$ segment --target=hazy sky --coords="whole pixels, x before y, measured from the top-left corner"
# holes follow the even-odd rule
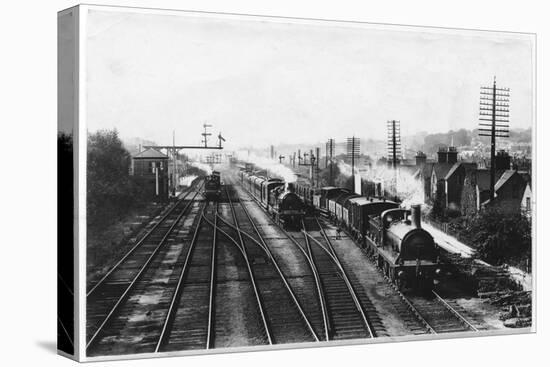
[[[187,14],[175,15],[144,14],[118,11],[90,11],[87,20],[87,68],[88,130],[117,127],[123,137],[141,137],[162,143],[171,143],[172,130],[176,130],[176,144],[199,144],[203,121],[214,125],[213,132],[221,131],[228,141],[228,148],[248,144],[260,145],[324,141],[330,137],[342,139],[353,134],[362,138],[384,139],[387,119],[401,120],[402,134],[407,135],[420,131],[439,132],[461,128],[475,128],[478,123],[479,86],[491,84],[495,74],[498,83],[511,89],[511,128],[526,128],[532,125],[533,86],[532,81],[532,39],[524,35],[403,28],[337,23],[301,22],[297,24],[281,19],[236,18]]]

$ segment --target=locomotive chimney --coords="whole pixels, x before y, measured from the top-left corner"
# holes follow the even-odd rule
[[[295,191],[295,188],[294,183],[290,183],[290,182],[286,184],[286,190],[292,193],[296,192]]]
[[[411,221],[415,228],[421,228],[421,205],[419,204],[414,204],[416,205],[411,205]]]

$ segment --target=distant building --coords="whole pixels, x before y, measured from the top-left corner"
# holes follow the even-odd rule
[[[480,209],[482,204],[490,198],[490,172],[486,169],[475,169],[467,172],[464,179],[461,201],[461,211],[463,216],[471,216],[476,214]]]
[[[138,153],[132,157],[132,161],[130,173],[134,181],[144,189],[145,198],[155,201],[167,201],[169,193],[168,185],[169,181],[168,174],[168,156],[154,149],[151,148]]]
[[[526,189],[526,187],[529,183],[525,181],[521,174],[520,174],[515,170],[505,170],[495,184],[495,198],[491,201],[487,201],[483,204],[485,205],[497,208],[501,213],[517,213],[521,212]],[[530,202],[530,195],[528,195],[529,199]]]
[[[522,197],[521,205],[521,209],[524,214],[528,216],[530,216],[532,212],[532,192],[530,183],[527,183]]]

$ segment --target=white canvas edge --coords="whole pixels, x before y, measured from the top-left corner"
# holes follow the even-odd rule
[[[447,34],[466,34],[486,37],[490,35],[501,38],[505,36],[514,39],[530,40],[532,44],[532,80],[533,85],[532,166],[533,209],[532,222],[532,281],[533,290],[532,294],[533,322],[530,327],[524,328],[482,331],[474,333],[464,332],[441,335],[383,337],[371,339],[361,339],[312,343],[306,342],[267,346],[237,347],[207,350],[115,355],[91,357],[86,356],[85,330],[86,326],[86,169],[78,169],[78,202],[78,243],[75,249],[78,263],[78,268],[75,274],[75,294],[79,295],[75,303],[75,357],[68,356],[80,362],[87,362],[152,358],[246,352],[336,346],[374,344],[392,342],[419,341],[524,334],[536,332],[537,317],[536,300],[537,243],[536,238],[537,200],[536,167],[537,88],[536,51],[537,38],[535,33],[469,29],[358,22],[354,21],[237,14],[166,9],[104,5],[81,4],[69,9],[77,9],[78,19],[78,55],[77,59],[78,79],[78,118],[76,122],[77,137],[76,144],[78,151],[78,168],[86,167],[87,148],[86,101],[86,28],[87,14],[89,10],[112,12],[131,12],[143,14],[170,15],[194,17],[233,19],[305,24],[320,24],[327,26],[381,30],[393,30]]]

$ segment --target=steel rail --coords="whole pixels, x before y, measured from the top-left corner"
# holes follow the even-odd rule
[[[281,229],[285,236],[294,243],[303,254],[307,261],[313,274],[315,281],[323,318],[327,317],[327,311],[325,307],[325,303],[323,299],[320,282],[318,280],[319,276],[315,273],[316,269],[308,255],[298,242],[283,229],[280,226],[275,220],[268,215],[269,220],[276,226]],[[279,272],[285,283],[288,284],[285,277],[280,270],[276,261],[270,251],[266,247],[266,251]],[[316,341],[320,341],[314,330],[311,326],[307,318],[300,307],[300,311],[308,324],[316,340]],[[241,185],[243,189],[256,203],[259,207],[263,209],[256,199],[246,188]],[[296,304],[299,306],[299,303],[291,289],[290,285],[287,285]],[[254,241],[260,246],[264,247],[245,231],[244,230],[243,233]],[[328,331],[325,325],[325,339],[329,341]]]
[[[372,259],[369,255],[364,252],[364,248],[360,250],[365,253],[372,262],[374,263],[375,267],[388,283],[396,292],[401,299],[412,313],[416,316],[417,320],[425,326],[429,333],[434,334],[438,334],[424,318],[418,310],[407,298],[391,280],[383,272]],[[372,242],[372,240],[367,237],[367,240]]]
[[[160,351],[161,348],[166,344],[169,331],[175,316],[175,311],[181,295],[183,281],[187,274],[189,261],[197,241],[200,228],[203,219],[202,217],[207,205],[203,205],[199,215],[199,219],[194,232],[189,249],[188,249],[182,270],[180,274],[176,288],[173,294],[167,314],[155,349],[155,353]]]
[[[271,251],[268,246],[264,240],[246,207],[246,206],[241,203],[243,210],[247,216],[253,228],[261,242],[265,250],[281,277],[295,304],[307,325],[310,331],[314,337],[316,341],[319,341],[319,337],[318,337],[309,320],[305,314],[289,283],[287,282],[286,278],[280,268]]]
[[[267,251],[261,243],[260,243],[253,237],[245,231],[233,225],[220,217],[220,220],[235,230],[240,232],[246,236],[258,246],[264,250],[274,265],[276,269],[284,283],[300,313],[305,322],[316,341],[320,341],[312,326],[300,305],[291,287],[286,278],[280,269],[276,261],[273,256],[267,248]],[[226,236],[231,237],[227,233]],[[225,234],[221,229],[220,231]]]
[[[315,341],[320,341],[316,333],[301,306],[291,287],[279,266],[276,260],[267,245],[263,240],[262,236],[258,235],[260,239],[263,243],[261,243],[248,233],[245,231],[229,223],[222,218],[219,219],[224,222],[231,227],[240,232],[246,236],[252,241],[265,251],[268,256],[275,267],[286,287],[289,293],[311,333],[315,339]],[[257,227],[256,227],[244,205],[241,202],[241,206],[247,215],[255,231],[258,231]],[[306,254],[304,252],[305,257],[309,261]]]
[[[168,237],[184,215],[185,215],[188,209],[194,201],[194,199],[198,194],[198,190],[193,197],[174,221],[157,246],[151,254],[147,260],[142,266],[139,271],[134,277],[126,289],[117,301],[90,339],[86,345],[87,350],[90,346],[95,340],[97,336],[115,312],[125,299],[128,294],[137,282],[141,276],[148,268],[150,264],[162,247]]]
[[[325,330],[325,336],[327,341],[329,340],[332,333],[332,326],[329,319],[328,314],[326,301],[326,297],[321,286],[320,287],[321,281],[317,267],[315,263],[308,237],[305,234],[305,224],[302,218],[301,222],[304,233],[304,238],[309,258],[311,259],[311,264],[313,271],[318,293],[320,299],[323,317],[324,326]]]
[[[249,274],[253,287],[256,299],[259,309],[262,320],[263,325],[268,339],[269,345],[273,344],[271,332],[267,319],[265,315],[263,303],[258,290],[254,274],[251,268],[243,238],[242,237],[241,231],[237,231],[242,250],[243,255]],[[235,209],[231,200],[227,186],[225,186],[225,189],[235,225],[237,227],[239,226],[235,211]]]
[[[447,302],[441,297],[439,295],[436,291],[432,290],[432,292],[438,301],[439,301],[456,317],[473,331],[477,332],[479,330],[467,320]]]
[[[145,241],[160,224],[164,222],[169,215],[178,207],[179,207],[187,197],[193,192],[196,192],[192,200],[194,199],[199,191],[203,184],[201,183],[200,187],[197,188],[197,191],[194,190],[196,185],[194,183],[193,187],[188,190],[183,198],[179,199],[177,203],[164,214],[160,219],[123,257],[87,292],[86,297],[89,297],[121,264]]]
[[[350,281],[346,271],[341,263],[329,239],[324,230],[321,226],[316,216],[315,219],[317,223],[326,242],[328,247],[333,254],[334,261],[340,269],[342,274],[342,277],[345,282],[351,296],[358,310],[361,315],[362,319],[371,338],[375,337],[375,334],[372,328],[364,310]],[[308,234],[315,242],[321,245],[314,237]]]
[[[219,203],[216,203],[216,206],[214,214],[213,242],[212,248],[211,261],[210,289],[209,298],[209,306],[206,347],[207,351],[209,349],[212,342],[212,331],[215,320],[213,316],[214,309],[215,295],[215,281],[216,273],[215,269],[216,265],[216,257],[217,235],[217,221],[218,215],[217,215]]]

